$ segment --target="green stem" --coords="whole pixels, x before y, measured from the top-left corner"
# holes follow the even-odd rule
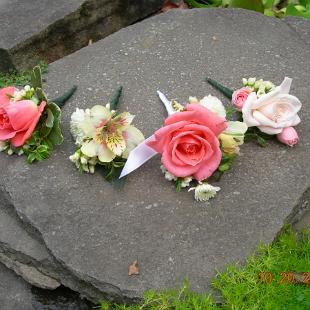
[[[112,110],[116,110],[120,100],[120,98],[122,94],[123,87],[121,85],[114,93],[111,98],[110,101],[110,109]]]
[[[63,95],[52,100],[51,101],[61,108],[65,105],[65,104],[71,97],[75,92],[77,90],[77,86],[75,84],[74,86],[64,93]]]
[[[230,89],[226,87],[214,80],[209,78],[206,78],[206,81],[212,86],[219,91],[230,100],[232,99],[233,90]]]

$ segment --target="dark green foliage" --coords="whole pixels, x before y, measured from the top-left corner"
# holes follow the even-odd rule
[[[51,101],[55,103],[58,107],[62,108],[69,99],[70,99],[77,89],[77,87],[75,84],[74,86],[64,93],[63,95],[52,100]]]
[[[233,90],[230,89],[224,86],[218,82],[212,79],[207,77],[206,80],[209,84],[219,91],[230,100],[232,99]]]
[[[120,100],[121,95],[122,95],[123,88],[121,85],[114,93],[111,98],[110,101],[109,100],[111,110],[116,110]]]

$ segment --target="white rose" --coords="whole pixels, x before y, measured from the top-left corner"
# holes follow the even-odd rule
[[[200,100],[199,104],[203,106],[211,111],[224,118],[226,118],[226,112],[225,108],[223,104],[217,97],[210,95],[206,96]]]
[[[242,109],[243,121],[250,127],[256,126],[263,132],[269,134],[276,134],[281,133],[284,128],[295,126],[301,121],[297,114],[302,105],[298,98],[289,94],[292,81],[292,79],[286,77],[280,86],[277,87],[272,91],[258,98],[255,92],[252,92],[248,97]]]

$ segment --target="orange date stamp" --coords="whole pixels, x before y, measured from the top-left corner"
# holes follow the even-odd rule
[[[268,285],[269,285],[273,282],[274,282],[279,285],[284,284],[301,284],[310,285],[310,273],[308,272],[282,272],[281,271],[279,275],[273,275],[273,273],[271,272],[259,272],[258,275],[259,281],[262,285],[264,283]]]

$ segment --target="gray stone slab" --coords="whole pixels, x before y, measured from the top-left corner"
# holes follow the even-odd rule
[[[303,40],[307,43],[310,44],[310,20],[307,19],[290,16],[288,18],[287,16],[284,20],[291,28],[295,30],[302,39]]]
[[[6,310],[15,310],[19,309],[28,310],[34,310],[32,305],[32,301],[31,286],[25,282],[12,271],[8,269],[0,263],[0,299],[1,309]]]
[[[52,1],[46,0],[0,0],[0,71],[6,71],[11,68],[22,69],[28,68],[35,65],[40,61],[44,60],[49,62],[60,58],[87,45],[90,40],[95,41],[104,37],[130,24],[147,16],[160,8],[164,0],[135,0],[125,1],[119,0],[115,1],[105,0],[66,0],[68,1],[56,0]]]
[[[107,297],[91,284],[86,283],[73,275],[58,262],[54,258],[48,251],[44,244],[34,230],[26,223],[21,222],[20,218],[16,215],[13,206],[10,205],[9,198],[6,192],[2,190],[0,194],[0,262],[4,264],[8,268],[13,270],[27,282],[37,287],[45,289],[54,289],[61,284],[73,290],[77,291],[82,295],[95,302]]]
[[[4,265],[0,264],[0,305],[1,310],[41,310],[46,309],[53,310],[51,309],[60,310],[90,310],[95,308],[95,306],[86,300],[80,299],[77,293],[73,292],[68,289],[61,287],[53,291],[39,289],[32,287],[12,271],[6,268]]]
[[[77,94],[63,109],[63,127],[66,142],[54,152],[50,160],[31,166],[27,165],[23,158],[1,156],[0,165],[1,172],[0,181],[10,195],[12,204],[23,221],[37,230],[54,257],[74,275],[99,289],[112,299],[127,300],[139,297],[145,289],[173,287],[188,277],[194,290],[203,291],[207,289],[210,278],[227,263],[233,260],[242,260],[256,248],[258,241],[271,242],[287,218],[300,204],[300,198],[309,186],[309,134],[310,118],[308,74],[305,70],[310,61],[308,45],[284,22],[245,10],[177,10],[162,14],[120,31],[51,65],[47,77],[50,93],[61,92],[73,84],[79,85]],[[275,142],[265,149],[251,144],[242,147],[242,154],[231,171],[218,183],[222,190],[209,204],[196,203],[187,191],[176,193],[173,184],[165,180],[159,168],[160,158],[156,158],[128,177],[125,183],[106,183],[99,173],[92,175],[81,175],[67,159],[75,147],[69,132],[69,118],[76,107],[87,107],[105,102],[118,85],[123,85],[125,90],[121,108],[137,115],[135,121],[147,137],[162,125],[165,113],[156,95],[156,90],[160,89],[170,97],[185,101],[189,95],[201,96],[216,92],[204,82],[206,74],[232,87],[239,87],[242,77],[255,76],[271,80],[278,84],[287,75],[294,79],[292,91],[305,104],[301,113],[303,122],[297,127],[301,140],[297,147],[290,149]],[[139,261],[140,275],[128,278],[128,266],[135,259]]]

